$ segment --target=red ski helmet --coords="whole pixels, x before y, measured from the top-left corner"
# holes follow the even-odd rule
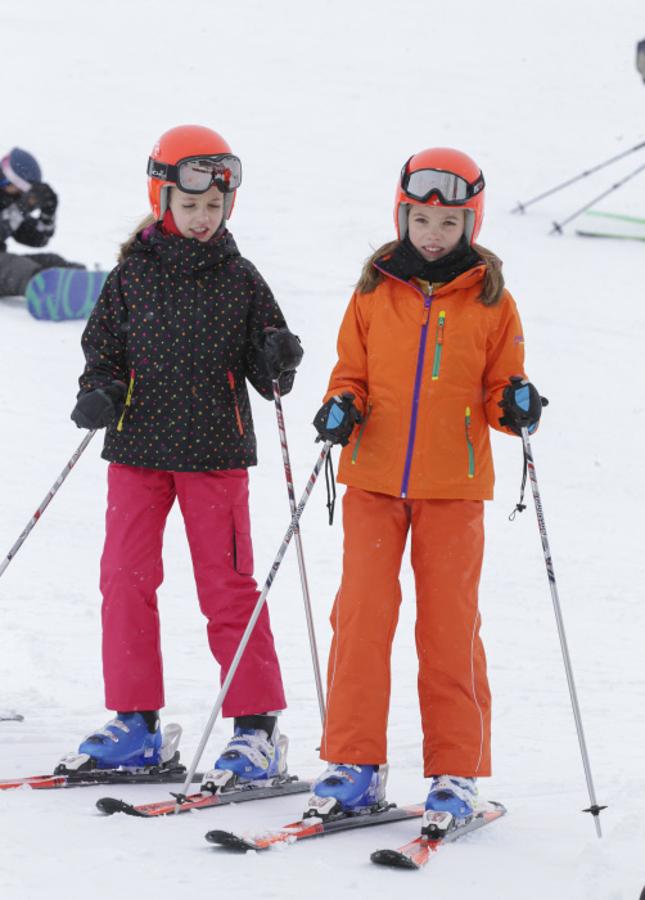
[[[458,207],[466,209],[465,234],[470,245],[476,240],[483,221],[485,184],[483,174],[475,162],[464,153],[452,148],[430,148],[413,155],[403,166],[395,194],[394,219],[399,239],[403,239],[407,232],[409,205],[416,205],[446,208]]]
[[[196,125],[186,125],[173,128],[163,134],[156,143],[148,161],[148,195],[153,215],[157,221],[161,220],[168,206],[169,188],[175,186],[188,193],[203,193],[214,183],[224,195],[224,221],[230,218],[235,200],[236,191],[241,182],[241,164],[239,158],[233,154],[229,145],[223,137],[211,129]]]

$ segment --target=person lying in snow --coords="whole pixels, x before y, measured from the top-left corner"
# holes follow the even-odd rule
[[[54,253],[35,253],[20,255],[6,251],[6,241],[11,238],[19,243],[32,247],[44,247],[54,234],[58,201],[56,193],[42,178],[41,169],[35,158],[25,150],[15,147],[0,160],[0,297],[24,295],[29,280],[42,269],[55,267],[74,268],[86,268],[80,264],[69,262]]]

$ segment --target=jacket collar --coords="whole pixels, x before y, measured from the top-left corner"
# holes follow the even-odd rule
[[[486,265],[482,263],[475,266],[451,280],[447,282],[435,283],[433,290],[433,295],[442,294],[446,294],[455,290],[467,290],[483,281],[486,271]],[[405,284],[418,291],[420,289],[414,281],[408,281],[400,277],[388,270],[387,261],[387,256],[376,261],[374,264],[377,269],[390,280]]]
[[[185,271],[198,271],[216,266],[229,259],[241,256],[232,235],[227,230],[218,238],[205,243],[171,234],[165,234],[158,222],[139,233],[131,248],[131,254],[152,253],[166,263],[175,265]]]

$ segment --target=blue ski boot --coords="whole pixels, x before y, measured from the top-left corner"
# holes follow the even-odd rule
[[[150,732],[146,722],[139,712],[118,715],[103,728],[91,734],[81,743],[77,754],[70,754],[61,760],[60,766],[64,769],[77,771],[87,769],[145,768],[158,766],[162,761],[162,737],[158,720],[155,732]]]
[[[201,790],[214,793],[227,787],[231,788],[238,784],[249,784],[259,786],[266,786],[277,783],[287,777],[287,759],[288,739],[286,735],[281,735],[276,724],[270,737],[264,729],[235,726],[234,734],[215,763],[214,768],[203,775]]]
[[[433,776],[425,807],[425,812],[422,823],[422,833],[432,837],[437,837],[449,830],[456,825],[461,825],[472,819],[477,803],[478,795],[476,779],[457,776],[443,775]]]
[[[313,784],[313,791],[308,799],[304,817],[312,817],[327,818],[331,816],[370,812],[386,806],[385,797],[385,790],[388,772],[388,765],[330,764],[327,769]]]

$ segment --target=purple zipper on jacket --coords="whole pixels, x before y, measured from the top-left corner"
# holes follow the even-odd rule
[[[424,295],[424,303],[425,321],[422,327],[413,394],[412,410],[405,464],[401,488],[401,497],[406,498],[411,465],[416,432],[419,399],[424,363],[427,331],[430,317],[429,313],[431,302],[431,295]]]
[[[405,499],[407,492],[416,432],[420,391],[424,365],[427,334],[430,317],[429,313],[432,300],[431,294],[426,294],[413,284],[390,274],[375,264],[376,268],[388,277],[392,278],[416,290],[424,298],[424,312],[425,320],[422,326],[420,340],[414,386],[412,408],[403,477],[401,487],[400,496]]]

